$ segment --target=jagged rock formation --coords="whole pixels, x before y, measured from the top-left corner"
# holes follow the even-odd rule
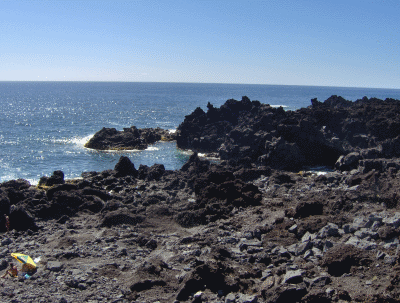
[[[207,113],[199,107],[182,122],[177,131],[177,147],[203,152],[218,152],[221,159],[239,159],[248,157],[252,162],[270,166],[278,169],[293,170],[299,170],[304,166],[327,165],[333,167],[340,157],[356,151],[358,159],[373,157],[381,157],[390,158],[399,155],[397,147],[400,143],[400,101],[391,99],[381,100],[374,98],[369,99],[365,97],[354,102],[348,101],[336,96],[332,96],[323,103],[313,98],[311,107],[290,111],[285,111],[281,108],[275,108],[257,101],[250,101],[247,97],[243,97],[241,101],[229,100],[218,109],[209,104]],[[337,166],[342,169],[356,165],[345,164],[349,161],[342,158]]]
[[[142,150],[147,148],[149,144],[153,144],[158,141],[162,140],[167,141],[171,141],[175,139],[175,135],[167,130],[159,128],[151,128],[137,129],[134,125],[129,128],[126,128],[122,131],[118,131],[114,128],[104,128],[97,132],[85,145],[85,147],[100,150],[133,150],[135,149]]]

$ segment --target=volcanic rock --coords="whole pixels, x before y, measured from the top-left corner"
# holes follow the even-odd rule
[[[58,170],[53,172],[52,176],[48,177],[45,176],[41,177],[38,183],[38,186],[51,186],[65,183],[64,178],[64,173],[60,170]]]
[[[241,101],[229,100],[218,109],[209,104],[207,113],[199,107],[182,122],[177,131],[177,147],[203,152],[213,152],[217,151],[222,159],[238,159],[246,157],[278,169],[297,170],[303,166],[324,165],[332,166],[343,156],[337,164],[337,168],[341,170],[348,170],[357,167],[358,160],[376,156],[369,152],[365,152],[361,150],[375,150],[387,159],[396,156],[400,153],[396,147],[399,143],[400,120],[395,113],[400,113],[400,101],[391,99],[381,100],[374,98],[365,98],[352,102],[337,96],[332,96],[322,103],[315,99],[311,101],[313,106],[295,111],[285,111],[281,108],[274,108],[256,101],[250,101],[247,97],[243,97]],[[372,114],[379,111],[379,114]],[[355,153],[347,157],[351,153]]]
[[[127,158],[121,157],[114,169],[82,173],[82,179],[33,187],[27,180],[14,180],[0,183],[0,254],[2,275],[10,262],[18,262],[9,255],[13,252],[26,253],[34,259],[40,256],[36,272],[30,278],[2,279],[1,302],[70,302],[228,302],[331,302],[356,301],[397,302],[400,294],[399,240],[400,214],[398,202],[400,182],[399,145],[397,101],[364,98],[353,103],[334,95],[323,103],[312,99],[312,106],[294,112],[268,106],[244,97],[242,101],[228,100],[220,109],[207,104],[208,112],[198,109],[186,118],[179,131],[180,145],[197,150],[219,150],[222,161],[206,161],[195,152],[180,170],[169,171],[161,164],[136,166]],[[313,171],[302,165],[339,163],[336,171],[325,173]],[[6,232],[5,215],[9,215],[11,229]],[[279,151],[287,152],[287,160]],[[153,137],[150,132],[142,137]]]
[[[100,150],[134,150],[136,149],[141,150],[146,149],[149,145],[161,140],[168,141],[174,140],[175,136],[174,134],[160,128],[151,128],[137,129],[134,125],[129,128],[124,128],[123,131],[118,131],[114,128],[104,128],[97,132],[85,145],[85,147]]]
[[[118,177],[130,175],[135,177],[139,174],[138,173],[134,165],[130,160],[129,158],[125,156],[121,156],[117,164],[116,164],[114,169]]]

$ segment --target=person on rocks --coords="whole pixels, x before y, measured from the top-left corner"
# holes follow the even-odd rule
[[[6,272],[2,277],[2,278],[6,278],[8,274],[11,277],[17,277],[18,275],[18,270],[16,266],[14,264],[10,263],[10,267],[9,268]]]
[[[23,275],[27,274],[31,275],[35,273],[36,272],[36,268],[33,268],[27,264],[23,264],[21,268],[21,273],[22,271]]]

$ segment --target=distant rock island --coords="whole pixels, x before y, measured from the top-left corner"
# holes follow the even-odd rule
[[[84,147],[99,150],[144,150],[151,144],[153,144],[160,140],[165,141],[170,141],[175,140],[175,134],[170,132],[170,131],[159,128],[147,128],[139,129],[132,125],[130,128],[124,128],[123,131],[119,131],[114,128],[104,128],[97,132],[85,145]]]

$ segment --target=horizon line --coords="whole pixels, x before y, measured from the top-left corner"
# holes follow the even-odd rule
[[[167,83],[174,84],[212,84],[235,85],[254,85],[277,86],[294,86],[317,87],[342,88],[370,89],[381,89],[396,90],[400,90],[400,88],[379,87],[359,86],[348,86],[326,85],[315,85],[293,84],[275,84],[245,83],[238,83],[216,82],[179,82],[171,81],[173,82],[161,81],[116,81],[94,80],[0,80],[0,82],[30,82],[47,83],[51,82],[64,83],[62,82],[71,83],[83,82],[86,83],[158,83],[169,84]]]

